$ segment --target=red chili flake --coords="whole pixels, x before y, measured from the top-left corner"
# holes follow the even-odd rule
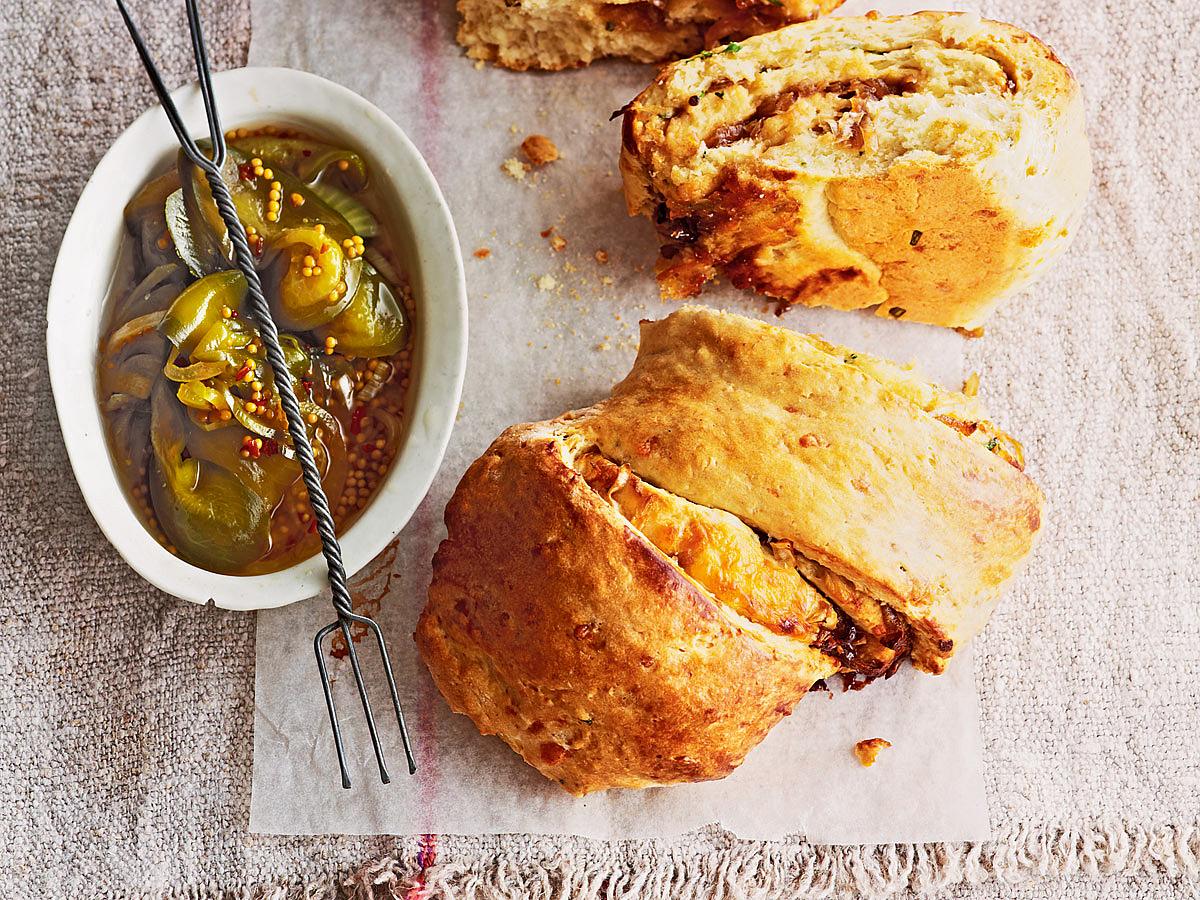
[[[256,177],[254,173],[254,167],[247,163],[243,163],[238,166],[238,170],[239,178],[248,181],[253,181]]]
[[[274,456],[278,451],[278,443],[273,439],[265,439],[261,452],[268,456]]]
[[[358,405],[352,413],[349,425],[349,429],[351,433],[356,435],[361,432],[361,423],[364,413],[364,407]]]
[[[315,533],[317,528],[317,523],[314,518],[310,523],[307,529],[308,533]]]
[[[237,319],[239,318],[239,314],[237,310],[232,310],[230,316],[233,319]]]
[[[307,158],[311,156],[312,155],[312,151],[308,149],[304,149],[303,151],[302,149],[302,155]]]
[[[314,385],[312,380],[308,379],[301,379],[301,385],[307,394],[309,398],[312,398],[314,391]]]
[[[247,361],[235,374],[235,381],[241,381],[251,370],[249,363]]]

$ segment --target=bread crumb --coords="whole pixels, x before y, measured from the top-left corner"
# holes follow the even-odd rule
[[[515,134],[519,133],[519,127],[515,124],[510,124],[509,129],[510,133]]]
[[[481,59],[475,61],[474,66],[475,70],[482,70],[485,64],[483,60]]]
[[[515,180],[520,181],[524,180],[529,169],[528,165],[515,158],[509,158],[504,161],[501,166],[502,171],[503,171]]]
[[[538,232],[542,237],[549,241],[552,250],[557,251],[566,250],[566,237],[557,233],[553,226],[549,228],[545,228]]]
[[[614,283],[614,279],[610,276],[606,275],[601,277],[601,283],[605,285],[611,285]]]
[[[983,327],[978,327],[970,329],[962,327],[956,327],[954,330],[962,336],[971,339],[981,338],[985,332]]]
[[[964,382],[962,388],[962,393],[969,397],[976,397],[978,394],[980,379],[979,372],[973,371]]]
[[[609,261],[609,255],[607,251],[603,249],[597,249],[594,255],[597,262],[601,264],[607,264]]]
[[[857,742],[854,747],[854,753],[862,767],[869,767],[873,765],[881,751],[892,746],[890,742],[881,738],[872,738]]]
[[[546,274],[541,276],[536,280],[536,284],[539,290],[546,291],[552,291],[556,289],[558,285],[557,281],[551,274]]]
[[[559,159],[559,150],[553,141],[545,135],[533,134],[525,138],[520,147],[521,151],[533,166],[543,166]]]
[[[484,247],[480,247],[473,252],[474,257],[482,260],[488,258],[491,254],[490,248]]]

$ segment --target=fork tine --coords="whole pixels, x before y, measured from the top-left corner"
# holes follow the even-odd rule
[[[366,719],[382,782],[386,784],[391,781],[386,765],[384,754],[378,735],[370,701],[352,637],[349,630],[350,621],[348,617],[341,617],[339,623],[343,634],[345,638],[353,672]]]
[[[218,169],[224,164],[226,152],[225,140],[213,91],[211,73],[197,0],[186,0],[186,9],[199,82],[206,113],[209,130],[210,140],[213,146],[213,163]]]
[[[351,786],[351,781],[348,770],[340,727],[332,694],[330,678],[322,650],[322,644],[325,638],[339,628],[340,622],[334,622],[319,631],[314,639],[314,647],[325,699],[333,733],[343,788],[348,790]]]
[[[124,0],[116,0],[117,5],[149,79],[172,128],[180,144],[189,155],[195,151],[195,145],[183,124],[182,120],[166,86],[150,54],[144,39],[136,25]]]
[[[401,735],[410,775],[416,773],[417,767],[397,689],[396,683],[382,630],[374,620],[365,617],[355,616],[355,620],[365,624],[375,636],[383,663],[393,705]]]

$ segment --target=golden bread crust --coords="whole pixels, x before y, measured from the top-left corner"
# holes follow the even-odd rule
[[[471,58],[485,60],[513,70],[558,70],[582,66],[604,57],[622,57],[641,62],[658,62],[694,53],[717,41],[742,38],[791,23],[811,19],[838,6],[843,0],[637,0],[458,0],[460,23],[456,38]]]
[[[876,306],[881,315],[962,328],[978,327],[999,300],[1021,287],[1066,246],[1076,227],[1091,176],[1081,94],[1069,71],[1042,42],[1016,27],[963,14],[929,12],[888,18],[830,18],[801,23],[746,40],[733,51],[704,54],[669,65],[625,110],[621,167],[629,212],[653,218],[664,241],[657,274],[665,297],[690,297],[721,271],[736,284],[784,301],[849,309]]]
[[[717,778],[729,773],[816,681],[841,671],[869,678],[889,675],[910,651],[915,664],[934,673],[984,624],[1003,585],[1030,549],[1041,522],[1041,493],[1020,469],[1020,445],[986,421],[975,399],[929,385],[896,365],[771,325],[698,307],[685,307],[659,322],[645,322],[635,367],[607,400],[554,421],[510,427],[466,472],[446,510],[448,536],[435,555],[433,581],[416,633],[419,650],[452,709],[470,716],[484,734],[498,734],[530,764],[574,793]]]
[[[980,430],[968,437],[939,419],[948,393],[927,387],[927,396],[914,396],[902,370],[881,367],[866,354],[852,354],[805,334],[698,307],[686,307],[661,321],[643,323],[640,351],[629,375],[614,388],[612,398],[581,414],[573,426],[608,458],[628,466],[651,483],[703,505],[728,511],[771,538],[789,540],[800,553],[865,589],[908,619],[917,639],[913,660],[927,670],[940,671],[957,646],[974,636],[989,616],[1001,587],[1030,549],[1040,526],[1042,493],[1026,474],[989,449]]]
[[[685,576],[669,559],[629,528],[564,460],[563,438],[551,422],[509,428],[466,473],[445,513],[449,534],[435,555],[433,584],[415,635],[420,651],[451,709],[469,715],[484,734],[498,734],[531,765],[573,793],[720,778],[732,771],[817,680],[836,673],[839,664],[803,643],[739,617]]]

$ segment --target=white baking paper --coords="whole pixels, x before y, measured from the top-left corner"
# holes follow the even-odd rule
[[[822,844],[984,839],[989,835],[972,661],[969,648],[938,678],[906,670],[860,693],[807,696],[733,775],[719,782],[572,798],[445,705],[416,655],[411,635],[430,579],[430,559],[444,532],[441,511],[464,470],[507,425],[556,415],[600,399],[628,369],[636,349],[638,320],[665,316],[675,305],[659,300],[651,271],[657,245],[651,224],[625,215],[616,163],[621,133],[609,116],[649,82],[653,68],[612,62],[558,74],[513,73],[472,63],[455,44],[452,4],[366,0],[254,0],[251,64],[303,68],[346,85],[380,106],[403,127],[430,163],[454,215],[464,254],[470,302],[469,363],[461,411],[444,465],[430,493],[396,543],[357,581],[356,593],[377,600],[418,755],[419,772],[409,779],[373,652],[364,653],[394,781],[381,785],[346,663],[335,665],[337,700],[352,761],[353,791],[340,788],[334,750],[312,652],[312,635],[333,616],[327,598],[258,613],[255,739],[250,830],[263,833],[551,833],[607,838],[670,837],[715,823],[744,838],[776,839],[797,834]],[[915,360],[928,375],[956,388],[961,382],[961,339],[953,332],[852,313],[797,309],[777,321],[901,361]],[[561,159],[518,180],[500,169],[530,133],[547,134],[560,147]],[[774,320],[762,299],[720,286],[707,288],[702,302]],[[862,768],[851,753],[854,742],[875,736],[893,742],[873,768]]]

